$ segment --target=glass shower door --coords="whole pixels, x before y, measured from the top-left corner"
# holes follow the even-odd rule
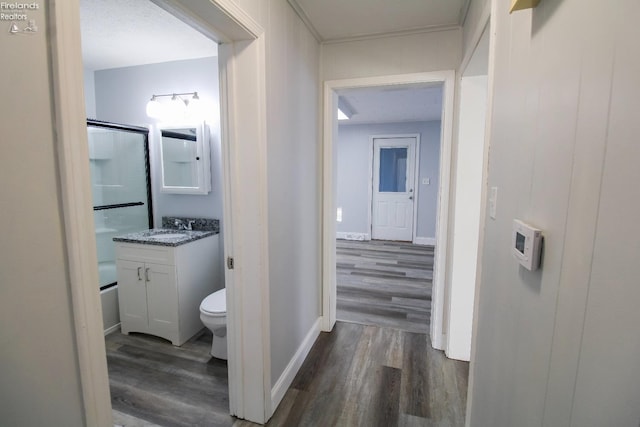
[[[152,215],[150,189],[148,149],[148,129],[112,124],[88,120],[88,139],[95,228],[98,260],[99,284],[101,291],[116,284],[115,246],[112,237],[119,235],[152,228]]]

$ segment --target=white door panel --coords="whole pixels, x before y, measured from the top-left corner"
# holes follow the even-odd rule
[[[177,331],[178,325],[178,300],[176,275],[174,266],[161,265],[157,264],[146,264],[146,274],[148,278],[147,289],[149,328],[152,334],[166,337]]]
[[[413,241],[414,188],[416,141],[416,137],[404,137],[400,138],[374,138],[374,156],[372,204],[372,239]]]
[[[117,265],[118,288],[119,298],[119,308],[120,318],[123,319],[122,326],[122,332],[127,334],[132,330],[137,331],[146,330],[148,325],[146,283],[144,277],[144,264],[139,262],[135,262],[123,260],[118,260]]]

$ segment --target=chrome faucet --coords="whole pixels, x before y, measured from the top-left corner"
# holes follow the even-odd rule
[[[193,230],[192,226],[197,221],[193,220],[189,220],[187,225],[185,225],[183,221],[179,219],[176,218],[174,222],[174,226],[176,226],[178,230]]]

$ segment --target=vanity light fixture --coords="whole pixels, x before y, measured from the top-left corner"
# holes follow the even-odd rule
[[[164,119],[171,118],[178,119],[186,115],[193,116],[198,116],[200,113],[200,99],[197,92],[188,92],[186,93],[154,94],[148,102],[146,108],[146,112],[148,116],[157,119]],[[170,103],[162,103],[157,99],[162,97],[171,97]]]

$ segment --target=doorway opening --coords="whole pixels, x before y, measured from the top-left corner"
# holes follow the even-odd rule
[[[119,139],[89,139],[94,205],[108,203],[118,209],[96,211],[95,215],[99,266],[113,266],[112,286],[100,290],[113,417],[116,424],[142,423],[169,424],[174,420],[203,425],[209,417],[232,420],[229,414],[228,362],[211,357],[212,332],[201,323],[199,305],[209,295],[225,287],[222,242],[218,224],[224,223],[223,211],[220,102],[218,44],[150,1],[139,2],[134,6],[118,1],[108,3],[84,0],[80,4],[86,112],[89,117],[104,122],[127,124],[146,128],[148,141],[146,156],[134,163],[135,151]],[[152,229],[167,229],[181,227],[188,233],[219,233],[178,246],[151,246],[142,239],[135,247],[117,240]],[[148,192],[151,223],[141,221],[125,209],[142,209],[138,206],[125,207],[132,197],[138,200],[140,191]],[[194,245],[198,246],[204,268],[191,264],[188,277],[182,254],[192,253]],[[166,252],[166,257],[140,257],[147,248]],[[157,99],[153,105],[165,108],[154,113],[146,107],[151,98]],[[174,101],[156,96],[171,93],[180,95]],[[186,103],[186,111],[171,108],[180,103]],[[140,184],[133,178],[146,177],[148,182]],[[124,20],[121,13],[125,8],[129,11]],[[168,128],[173,132],[170,138],[165,135]]]
[[[444,269],[446,258],[446,236],[452,124],[454,72],[427,73],[334,81],[326,82],[324,90],[325,109],[324,115],[324,183],[323,240],[324,244],[323,263],[323,330],[331,330],[337,318],[337,248],[336,237],[346,237],[353,240],[370,241],[373,233],[373,218],[378,215],[373,206],[375,183],[383,196],[383,201],[376,197],[377,206],[387,208],[386,215],[383,211],[379,217],[389,223],[389,202],[384,196],[396,197],[404,200],[397,204],[392,214],[397,222],[405,218],[405,235],[398,240],[408,240],[413,243],[430,243],[434,245],[432,257],[434,266],[433,275],[432,303],[431,314],[421,312],[420,316],[426,333],[428,328],[434,348],[442,349],[442,322],[444,278]],[[416,183],[419,174],[406,168],[408,158],[419,157],[424,139],[419,131],[388,131],[370,133],[368,145],[370,164],[368,175],[370,204],[364,210],[369,220],[362,233],[344,231],[343,227],[352,219],[340,200],[341,189],[339,176],[340,164],[345,159],[340,156],[340,130],[343,126],[338,122],[337,113],[338,107],[345,104],[340,98],[351,91],[375,90],[390,93],[420,88],[438,88],[441,94],[439,102],[436,106],[438,124],[435,138],[438,143],[436,176],[423,176],[425,186],[437,182],[434,200],[433,234],[423,237],[429,241],[416,241],[418,226],[412,221],[408,227],[406,212],[411,211],[416,218],[415,211],[420,200],[419,193],[423,190]],[[422,140],[416,139],[416,151],[411,149],[411,143],[402,148],[403,140],[394,141],[401,145],[391,146],[381,139],[377,145],[374,137],[389,137],[419,133]],[[390,164],[390,176],[382,179],[388,181],[380,188],[380,176],[374,176],[375,150],[376,146],[385,161]],[[394,191],[385,191],[388,184],[392,186],[401,182]],[[398,238],[393,233],[381,237]],[[352,112],[358,108],[351,108],[352,117],[358,117]],[[404,172],[397,169],[404,164]],[[356,101],[346,102],[351,106]],[[407,272],[397,272],[406,276]],[[426,259],[419,262],[428,263]],[[378,152],[378,163],[381,156]]]
[[[253,279],[262,272],[259,260],[266,256],[264,246],[247,254],[246,245],[232,245],[230,236],[244,244],[245,236],[237,232],[262,221],[263,204],[262,189],[256,189],[253,183],[264,180],[261,174],[238,173],[234,159],[239,156],[248,161],[258,161],[264,157],[263,149],[265,136],[261,131],[264,120],[265,89],[262,81],[255,77],[265,73],[264,53],[265,49],[264,29],[249,16],[227,4],[178,0],[154,0],[155,4],[214,40],[221,42],[219,54],[223,178],[219,188],[224,194],[224,217],[234,219],[223,223],[222,228],[225,235],[224,255],[241,257],[249,265],[239,276],[227,267],[224,271],[227,293],[229,404],[231,415],[257,422],[264,422],[271,416],[269,365],[268,313],[262,303],[269,285]],[[87,291],[86,285],[97,281],[96,250],[90,202],[91,196],[87,147],[87,134],[82,83],[82,56],[80,46],[79,1],[55,2],[48,10],[50,22],[55,31],[50,34],[53,72],[52,77],[56,115],[56,138],[59,150],[58,162],[61,185],[64,196],[62,203],[67,243],[67,251],[79,366],[86,423],[90,425],[109,425],[112,421],[99,294]],[[233,285],[237,279],[247,294],[240,294]],[[236,194],[251,194],[245,200],[230,196]],[[261,319],[259,328],[247,319]],[[244,375],[244,369],[251,369],[251,374]]]
[[[372,87],[338,90],[340,111],[345,108],[349,114],[339,118],[336,146],[337,169],[336,180],[337,221],[336,226],[337,320],[370,324],[425,334],[429,332],[438,190],[442,108],[442,83]]]

